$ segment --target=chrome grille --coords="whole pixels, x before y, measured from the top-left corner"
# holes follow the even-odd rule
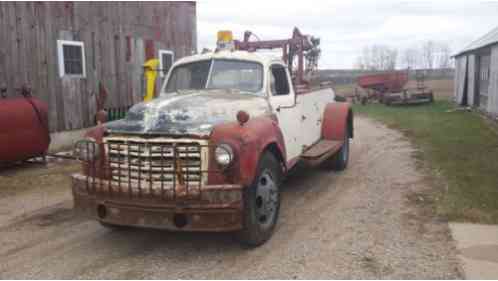
[[[140,187],[161,188],[165,186],[172,186],[181,185],[198,187],[205,182],[206,177],[202,172],[207,170],[207,144],[200,140],[191,140],[183,139],[179,140],[162,138],[145,139],[141,138],[113,137],[104,138],[105,147],[110,170],[111,181],[117,185],[131,185]]]

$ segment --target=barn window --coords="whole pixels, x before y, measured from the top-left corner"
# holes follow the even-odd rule
[[[68,77],[83,78],[86,76],[85,61],[84,43],[80,41],[75,41],[57,40],[58,53],[58,57],[59,73],[60,77]]]
[[[160,67],[159,65],[160,72],[160,76],[162,77],[166,76],[174,61],[174,55],[173,51],[169,50],[159,50],[159,59]]]

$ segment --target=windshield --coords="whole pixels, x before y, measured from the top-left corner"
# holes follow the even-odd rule
[[[167,83],[165,91],[169,93],[184,90],[215,89],[233,89],[248,92],[255,93],[261,90],[263,83],[263,68],[260,63],[235,60],[216,59],[212,60],[199,61],[180,65],[174,68]]]

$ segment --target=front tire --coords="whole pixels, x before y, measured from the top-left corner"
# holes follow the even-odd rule
[[[280,163],[271,152],[265,152],[260,160],[257,173],[255,179],[252,184],[244,189],[244,212],[243,216],[244,222],[244,228],[237,233],[236,237],[239,242],[250,247],[256,247],[261,245],[267,241],[272,235],[278,219],[280,204],[280,196],[279,189],[282,177],[282,169]]]

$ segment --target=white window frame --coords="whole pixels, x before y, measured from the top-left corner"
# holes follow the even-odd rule
[[[171,50],[164,49],[160,49],[159,51],[158,49],[159,65],[160,73],[160,77],[165,77],[166,75],[163,71],[163,65],[162,56],[163,54],[167,54],[171,55],[172,59],[172,63],[171,67],[173,66],[175,60],[175,56],[173,51]],[[171,70],[171,68],[169,69]],[[169,73],[169,70],[168,71]]]
[[[78,78],[86,78],[86,60],[85,53],[84,42],[80,41],[60,40],[57,40],[58,63],[59,71],[59,75],[62,79],[62,77]],[[66,74],[64,64],[64,59],[63,46],[67,45],[73,46],[77,46],[81,47],[82,53],[82,74]]]

